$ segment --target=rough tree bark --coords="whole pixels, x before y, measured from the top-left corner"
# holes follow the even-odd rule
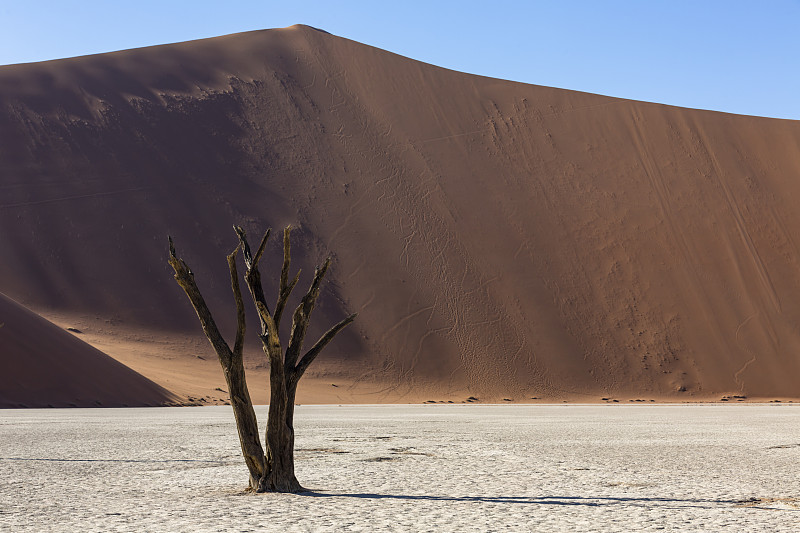
[[[330,257],[317,269],[310,287],[294,312],[289,340],[285,352],[280,341],[279,331],[282,315],[291,294],[299,280],[300,271],[289,282],[291,226],[285,229],[283,239],[283,262],[275,311],[270,313],[264,292],[258,265],[271,231],[266,232],[255,254],[252,254],[245,232],[241,227],[233,226],[240,241],[235,250],[227,257],[237,314],[237,329],[234,348],[231,349],[218,330],[211,313],[196,284],[193,273],[182,259],[178,258],[171,237],[169,263],[175,271],[175,279],[188,296],[199,318],[202,328],[219,358],[228,386],[243,455],[250,474],[249,489],[258,492],[300,492],[304,490],[296,478],[294,471],[294,406],[298,382],[308,368],[322,350],[340,331],[354,320],[356,315],[351,315],[331,328],[307,351],[300,357],[310,318],[320,291],[320,285],[330,264]],[[270,400],[266,433],[266,454],[261,445],[254,408],[247,387],[242,355],[246,328],[244,306],[239,281],[236,257],[241,248],[245,265],[245,281],[256,307],[261,325],[260,337],[263,350],[270,362]]]

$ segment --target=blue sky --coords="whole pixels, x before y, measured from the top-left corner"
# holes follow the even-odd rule
[[[681,106],[800,120],[800,0],[728,1],[707,0],[483,1],[407,1],[401,2],[359,1],[197,1],[0,0],[0,64],[30,62],[201,38],[257,29],[283,27],[298,23],[308,24],[344,37],[447,68],[511,80]]]

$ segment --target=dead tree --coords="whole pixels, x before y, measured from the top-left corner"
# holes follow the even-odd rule
[[[293,421],[295,400],[298,382],[310,365],[334,336],[353,321],[357,315],[351,315],[331,328],[309,349],[303,353],[303,344],[310,318],[320,291],[320,285],[330,264],[330,257],[316,270],[311,285],[294,312],[288,343],[284,351],[279,335],[281,319],[288,300],[299,279],[300,271],[290,280],[290,226],[284,230],[283,247],[283,265],[281,270],[277,300],[271,313],[265,297],[258,265],[271,231],[266,232],[255,254],[252,254],[245,232],[241,227],[233,226],[240,242],[227,258],[237,314],[237,332],[232,350],[220,333],[194,279],[194,274],[183,260],[178,258],[171,237],[169,263],[175,271],[175,279],[187,295],[196,311],[204,332],[218,356],[229,390],[243,455],[250,473],[249,489],[258,492],[300,492],[304,490],[295,477],[294,466],[294,430]],[[243,253],[245,268],[244,278],[257,310],[261,325],[260,339],[270,364],[270,400],[266,433],[266,455],[260,441],[256,417],[245,379],[243,352],[245,332],[245,313],[236,260],[239,250]]]

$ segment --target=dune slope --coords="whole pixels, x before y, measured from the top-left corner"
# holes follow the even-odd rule
[[[174,402],[173,396],[166,390],[0,293],[0,359],[3,371],[0,375],[0,408],[19,407],[108,407],[165,405]]]
[[[164,333],[198,331],[195,316],[166,266],[166,234],[172,235],[228,332],[233,314],[224,256],[236,245],[231,223],[240,223],[256,238],[264,228],[296,224],[296,263],[307,275],[329,251],[336,259],[311,338],[349,312],[360,312],[357,324],[331,346],[324,362],[358,378],[378,376],[406,389],[433,383],[439,390],[465,390],[484,397],[663,395],[683,398],[733,394],[800,397],[800,273],[800,213],[792,207],[800,192],[800,123],[685,109],[484,78],[437,68],[303,26],[0,69],[0,245],[0,289],[38,311],[74,311]],[[281,261],[276,238],[263,268],[276,275]]]

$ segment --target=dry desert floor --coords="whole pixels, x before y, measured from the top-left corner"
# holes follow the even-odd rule
[[[296,419],[297,478],[312,492],[298,495],[244,493],[246,470],[240,455],[230,407],[118,409],[0,410],[0,531],[67,532],[155,531],[166,532],[333,531],[797,531],[800,523],[800,405],[541,405],[299,406]]]

